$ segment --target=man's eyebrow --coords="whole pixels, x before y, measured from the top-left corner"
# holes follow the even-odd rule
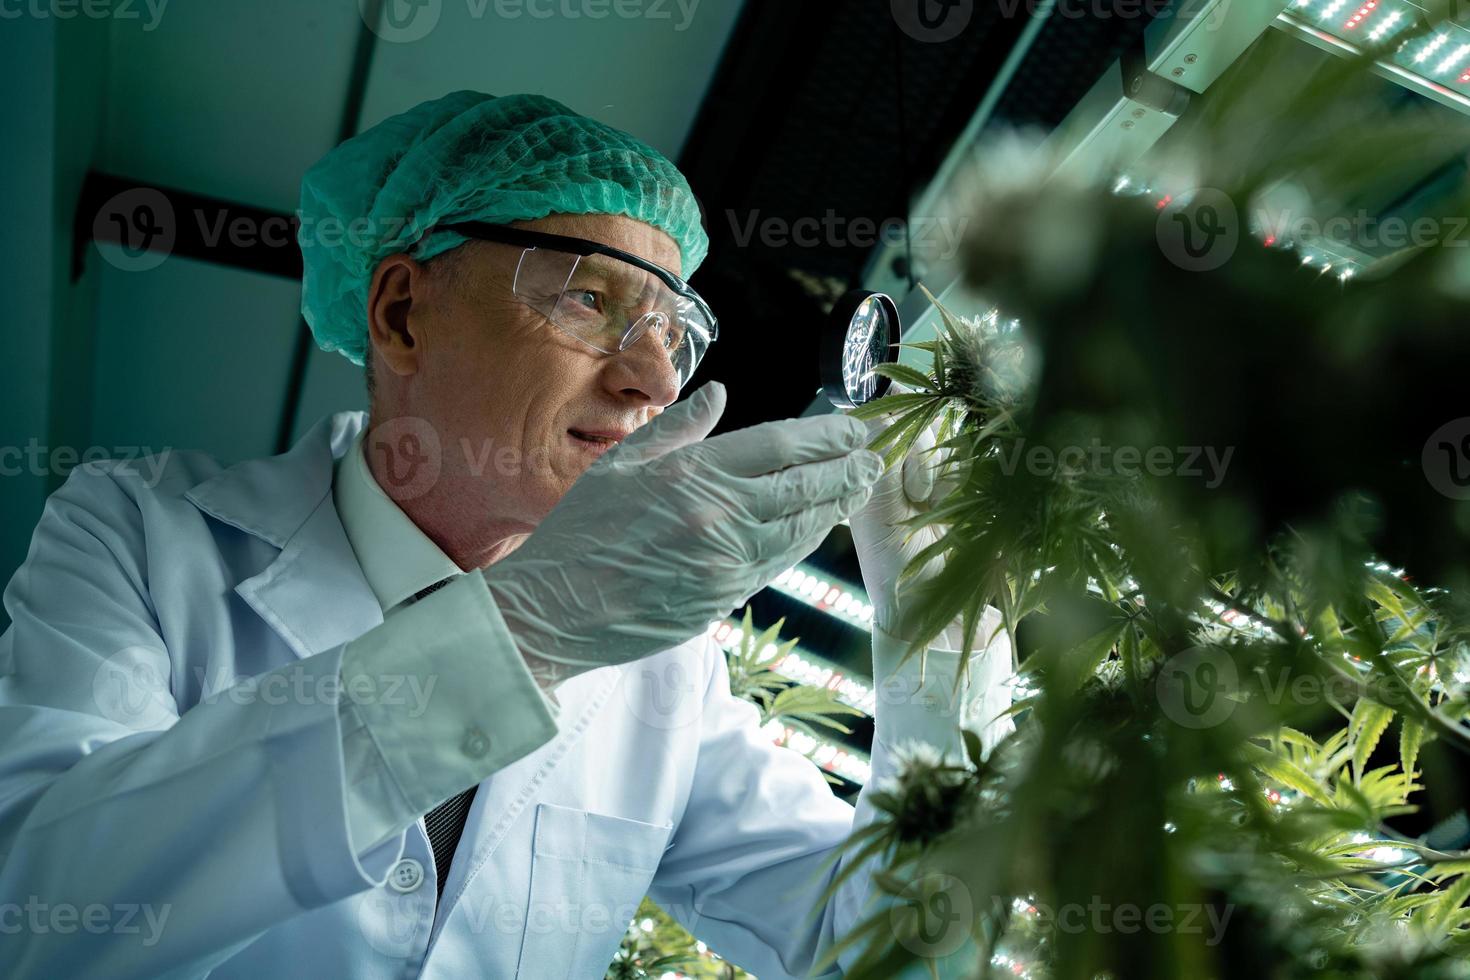
[[[577,264],[578,271],[585,269],[598,275],[605,279],[616,279],[621,282],[635,283],[640,286],[657,277],[648,271],[610,257],[595,254],[584,258]]]

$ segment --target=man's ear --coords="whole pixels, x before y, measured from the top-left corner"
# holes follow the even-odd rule
[[[416,373],[423,348],[422,320],[410,316],[415,302],[423,303],[428,295],[430,277],[427,267],[405,254],[400,253],[383,258],[375,269],[369,290],[366,314],[373,361],[395,374],[404,376]]]

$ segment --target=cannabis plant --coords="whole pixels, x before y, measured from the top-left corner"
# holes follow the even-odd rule
[[[1066,180],[1042,149],[983,165],[968,202],[979,230],[966,245],[965,285],[996,307],[964,317],[942,307],[938,337],[909,347],[929,365],[878,368],[905,389],[854,411],[859,418],[898,413],[874,446],[896,462],[928,427],[937,431],[949,495],[911,523],[943,532],[910,568],[942,558],[945,571],[911,590],[923,629],[913,655],[960,616],[972,647],[983,607],[999,608],[1021,654],[1014,734],[983,760],[972,737],[967,760],[914,757],[878,803],[884,819],[855,835],[848,846],[884,865],[871,915],[845,942],[863,953],[857,976],[887,978],[922,965],[940,976],[1156,977],[1470,977],[1470,857],[1463,814],[1470,702],[1470,430],[1463,375],[1470,363],[1470,266],[1448,240],[1431,241],[1345,276],[1313,258],[1310,239],[1272,234],[1284,200],[1344,208],[1376,182],[1399,181],[1468,149],[1426,118],[1374,112],[1370,97],[1343,100],[1366,76],[1364,64],[1335,64],[1308,85],[1282,86],[1266,45],[1236,69],[1169,153],[1147,164],[1167,176],[1144,197],[1117,193],[1129,180]],[[1223,200],[1239,215],[1234,252],[1207,269],[1174,246],[1173,227],[1218,220]],[[1460,189],[1440,203],[1444,229],[1470,205]]]

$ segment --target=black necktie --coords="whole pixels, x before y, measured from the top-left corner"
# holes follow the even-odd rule
[[[441,900],[450,865],[463,829],[477,787],[472,787],[438,805],[423,818],[434,856],[437,879],[437,893]]]
[[[434,856],[437,880],[437,893],[441,900],[449,869],[466,821],[477,787],[473,786],[448,799],[431,810],[424,818],[425,826]],[[453,580],[451,576],[420,591],[412,597],[415,603]]]

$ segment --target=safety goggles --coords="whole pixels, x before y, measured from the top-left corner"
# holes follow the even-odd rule
[[[523,247],[513,282],[514,295],[567,334],[601,352],[612,354],[626,349],[652,330],[676,370],[680,389],[688,382],[717,333],[717,322],[706,302],[680,277],[631,253],[594,241],[481,222],[460,222],[439,227],[475,239]]]

